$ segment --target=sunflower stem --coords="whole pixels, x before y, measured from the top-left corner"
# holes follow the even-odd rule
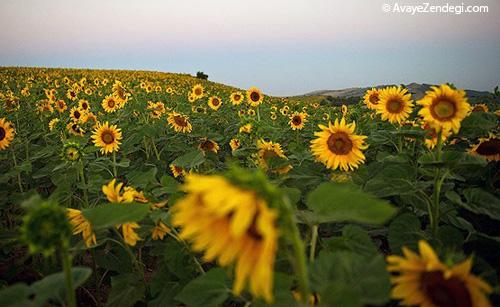
[[[80,161],[79,166],[79,171],[81,179],[81,183],[83,184],[83,188],[82,188],[84,196],[84,199],[86,207],[89,207],[88,191],[86,181],[84,170],[84,166],[82,161]]]
[[[441,179],[441,170],[439,165],[435,172],[434,185],[433,195],[432,200],[432,207],[429,213],[430,223],[431,230],[433,235],[435,236],[437,235],[439,220],[439,215],[440,197],[441,189],[445,176],[446,178],[447,172]],[[436,157],[436,162],[441,162],[442,158],[442,133],[443,132],[439,131],[437,137],[436,154],[435,159]]]
[[[187,243],[181,238],[176,230],[172,228],[172,231],[176,239],[183,244],[187,251],[190,253],[193,260],[193,261],[200,272],[203,276],[206,273],[201,264],[198,260],[195,255],[191,253],[190,249]]]
[[[117,178],[117,174],[116,159],[116,151],[113,151],[113,172],[114,178]]]
[[[76,301],[75,292],[73,286],[73,280],[71,270],[71,258],[68,251],[67,244],[68,243],[63,243],[63,245],[61,251],[61,256],[63,264],[63,268],[65,279],[67,295],[68,305],[70,307],[76,307]]]
[[[18,170],[17,169],[18,163],[17,165],[17,160],[14,148],[12,147],[11,146],[12,153],[12,157],[14,165],[15,169],[16,167],[17,176],[17,180],[20,192],[23,193],[24,193],[24,190],[22,185],[21,176],[21,172]]]
[[[295,270],[298,278],[299,286],[301,294],[302,302],[306,304],[309,297],[310,292],[309,287],[308,272],[306,258],[305,247],[300,235],[300,232],[297,225],[293,209],[288,198],[284,196],[283,201],[285,213],[285,217],[287,220],[291,238],[291,242],[294,250],[295,256]]]
[[[256,110],[257,116],[257,121],[260,122],[260,106],[261,105],[257,106]]]
[[[316,251],[316,247],[318,238],[318,225],[313,225],[311,231],[312,231],[311,244],[309,257],[309,261],[312,262],[314,261]]]

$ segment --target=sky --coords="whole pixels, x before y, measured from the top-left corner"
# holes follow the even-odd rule
[[[491,90],[500,83],[500,0],[254,0],[250,1],[234,0],[0,0],[0,66],[27,66],[128,69],[191,73],[202,71],[209,75],[210,80],[243,88],[258,86],[267,94],[287,96],[301,94],[317,90],[416,82],[436,84],[450,82],[463,89]],[[424,5],[425,1],[438,5],[488,5],[488,13],[451,14],[439,13],[400,13],[409,6]],[[390,6],[390,12],[383,12],[383,4]]]

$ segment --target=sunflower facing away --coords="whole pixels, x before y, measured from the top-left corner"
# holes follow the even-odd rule
[[[487,160],[492,161],[500,161],[500,138],[493,135],[491,135],[487,138],[480,138],[479,143],[475,145],[470,149],[470,153],[481,156]]]
[[[398,87],[393,86],[385,88],[379,91],[379,101],[376,107],[376,112],[381,115],[382,120],[386,120],[392,123],[396,123],[400,124],[406,120],[410,115],[413,109],[413,102],[411,99],[411,95],[406,88]]]
[[[445,84],[438,87],[432,87],[432,90],[427,92],[425,96],[417,102],[422,108],[418,114],[430,125],[438,131],[442,129],[451,130],[455,133],[459,132],[461,121],[466,117],[467,117],[471,108],[466,97],[465,91],[461,90],[456,90]]]
[[[269,208],[267,202],[254,191],[234,185],[224,177],[215,175],[209,176],[191,174],[187,178],[182,188],[188,195],[176,203],[173,209],[172,221],[174,226],[181,228],[180,237],[191,242],[193,250],[204,254],[204,261],[216,261],[222,266],[228,266],[235,262],[235,280],[233,286],[234,293],[239,295],[247,283],[252,294],[257,297],[263,297],[268,303],[272,301],[273,277],[273,270],[277,246],[278,232],[276,226],[277,212]]]
[[[12,123],[8,121],[5,120],[5,118],[0,118],[0,150],[4,150],[9,147],[10,144],[14,138],[15,133],[15,129],[12,127]]]
[[[247,98],[247,102],[253,107],[257,107],[259,105],[263,102],[264,96],[260,90],[256,87],[251,87],[251,88],[247,90],[246,94]]]
[[[238,105],[242,102],[244,97],[242,93],[240,92],[234,92],[230,95],[230,99],[233,105]]]
[[[368,90],[364,96],[364,102],[369,109],[375,110],[379,102],[379,90],[375,89],[377,88],[373,88],[369,90]]]
[[[115,152],[119,150],[120,142],[122,138],[122,134],[119,128],[115,125],[109,125],[107,121],[103,124],[98,126],[95,130],[92,136],[93,141],[96,146],[101,148],[100,150],[102,154],[106,154]]]
[[[365,143],[366,136],[355,135],[355,123],[347,124],[344,118],[340,122],[336,118],[334,125],[330,121],[328,126],[318,125],[322,131],[313,133],[317,138],[311,141],[311,150],[317,161],[321,162],[329,169],[335,169],[339,168],[344,171],[353,170],[363,163],[364,163],[365,157],[362,151],[368,147]]]
[[[192,126],[190,122],[189,121],[189,117],[181,114],[174,111],[174,112],[169,113],[167,120],[167,121],[172,128],[177,132],[186,133],[190,133],[192,130]]]
[[[290,117],[289,125],[291,126],[292,130],[302,130],[304,127],[304,125],[307,121],[307,113],[301,112],[294,112]]]
[[[216,153],[218,152],[220,148],[217,142],[210,140],[204,139],[200,142],[199,147],[199,149],[206,153],[207,152],[211,152]]]
[[[470,258],[452,267],[449,267],[442,263],[430,245],[424,241],[419,241],[419,255],[403,246],[403,256],[392,255],[387,257],[388,266],[386,270],[396,274],[390,279],[394,286],[391,293],[392,298],[400,300],[402,305],[409,306],[436,307],[441,306],[487,307],[492,306],[486,295],[493,290],[490,285],[471,273],[472,259]]]
[[[222,103],[221,99],[219,97],[213,96],[209,98],[208,102],[208,106],[212,109],[216,111],[221,107]]]
[[[271,168],[269,164],[271,159],[284,161],[288,160],[284,153],[284,152],[279,143],[274,143],[271,141],[258,140],[257,143],[258,152],[257,155],[257,163],[261,169],[266,171],[270,170],[275,173],[282,174],[288,173],[292,169],[292,165],[288,164],[276,168],[270,169]]]

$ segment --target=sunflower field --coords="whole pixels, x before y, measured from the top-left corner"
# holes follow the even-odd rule
[[[448,83],[434,86],[420,98],[401,85],[372,89],[355,104],[336,106],[319,96],[289,97],[268,97],[257,88],[239,89],[183,74],[136,71],[24,68],[0,68],[0,306],[308,306],[500,306],[500,185],[499,92],[497,88],[488,96],[468,98],[466,92]]]

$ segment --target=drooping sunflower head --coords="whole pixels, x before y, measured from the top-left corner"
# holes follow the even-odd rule
[[[376,106],[376,110],[377,114],[380,114],[382,119],[390,122],[391,123],[396,123],[400,124],[406,120],[410,115],[413,109],[413,102],[410,94],[407,89],[400,87],[396,87],[394,86],[385,88],[379,91],[379,101]]]
[[[344,117],[347,116],[348,110],[348,109],[347,105],[342,105],[341,108],[341,112]]]
[[[238,139],[234,138],[232,139],[231,139],[229,144],[231,148],[232,151],[237,150],[241,145],[240,141]]]
[[[106,154],[117,152],[119,149],[120,142],[122,138],[122,134],[119,128],[115,125],[110,125],[106,122],[98,126],[94,131],[92,138],[95,146],[100,147],[101,153]]]
[[[375,110],[380,98],[379,97],[379,90],[375,88],[371,88],[373,89],[368,90],[364,96],[364,102],[369,109]]]
[[[79,143],[69,141],[65,143],[64,142],[63,149],[61,155],[62,160],[66,161],[68,163],[73,163],[81,160],[83,154],[81,145]]]
[[[186,183],[181,188],[187,193],[186,197],[176,203],[173,209],[172,219],[173,225],[180,228],[180,237],[190,242],[193,250],[204,254],[205,261],[216,261],[222,266],[228,266],[235,263],[235,280],[233,286],[233,290],[238,296],[248,283],[249,289],[254,296],[264,298],[267,302],[271,302],[273,298],[273,272],[279,234],[276,224],[278,214],[259,193],[248,187],[243,187],[233,183],[224,176],[216,175],[208,176],[192,174],[186,177]]]
[[[259,140],[257,142],[258,153],[257,151],[257,163],[261,169],[265,171],[269,171],[273,173],[282,174],[288,173],[293,167],[287,161],[288,159],[285,154],[280,144],[271,141]]]
[[[305,124],[307,121],[307,113],[301,112],[294,112],[290,117],[290,119],[289,124],[293,131],[294,130],[301,130],[303,129]]]
[[[82,233],[83,238],[86,246],[91,247],[97,243],[95,232],[94,234],[91,223],[85,218],[80,210],[72,209],[67,207],[67,216],[73,228],[73,234],[76,235]]]
[[[4,150],[9,147],[9,146],[14,138],[15,133],[15,129],[12,127],[12,123],[8,121],[4,118],[0,118],[0,150]]]
[[[317,138],[311,141],[311,150],[317,161],[321,162],[329,169],[335,169],[339,168],[344,171],[348,171],[357,168],[360,164],[364,163],[365,157],[362,151],[368,147],[365,143],[366,136],[355,135],[355,123],[347,124],[344,117],[340,122],[336,119],[334,125],[330,121],[328,126],[318,125],[322,131],[313,133]]]
[[[177,132],[184,133],[190,133],[192,130],[192,126],[190,122],[189,121],[189,117],[173,111],[173,112],[169,113],[167,120],[167,121],[172,128]]]
[[[191,91],[192,94],[195,100],[199,99],[203,97],[205,93],[204,91],[204,87],[200,84],[195,84],[197,85],[194,85]]]
[[[243,101],[244,97],[242,93],[240,92],[234,92],[230,95],[230,99],[233,105],[239,105]]]
[[[239,133],[251,133],[253,127],[251,123],[248,123],[244,125],[239,128]]]
[[[475,104],[472,108],[471,112],[489,112],[489,109],[487,105],[482,103],[478,103],[480,104]]]
[[[432,87],[432,90],[428,91],[424,97],[416,103],[422,106],[422,109],[420,109],[419,114],[428,124],[437,130],[446,129],[451,130],[455,133],[458,133],[462,120],[467,117],[471,109],[466,97],[465,91],[453,89],[448,84],[444,84],[438,87]]]
[[[248,89],[246,93],[247,97],[247,101],[252,107],[256,107],[262,103],[264,98],[264,96],[260,90],[256,87],[250,87],[252,88]]]
[[[66,128],[70,134],[77,136],[82,136],[85,134],[85,130],[78,124],[74,122],[69,122],[66,127]]]
[[[60,121],[59,118],[55,118],[51,120],[48,125],[49,129],[49,131],[53,131],[57,125]]]
[[[199,147],[199,149],[206,153],[206,152],[210,152],[217,153],[220,148],[217,142],[216,142],[212,140],[204,139],[200,142]]]
[[[491,134],[488,138],[480,138],[479,143],[475,145],[468,151],[472,154],[480,156],[484,158],[489,161],[500,161],[500,138]]]
[[[221,106],[222,104],[222,102],[220,98],[216,96],[213,96],[209,98],[208,102],[208,106],[212,109],[217,111]]]
[[[471,273],[472,261],[470,258],[452,267],[448,267],[441,262],[432,247],[426,241],[419,241],[419,255],[403,246],[403,256],[392,255],[387,257],[388,266],[387,270],[395,274],[391,280],[394,286],[391,293],[393,299],[401,300],[401,305],[412,306],[456,306],[487,307],[491,305],[486,295],[492,291],[491,286]]]
[[[169,166],[172,173],[174,177],[175,178],[182,177],[186,175],[187,173],[184,169],[180,167],[173,164],[170,164]]]

